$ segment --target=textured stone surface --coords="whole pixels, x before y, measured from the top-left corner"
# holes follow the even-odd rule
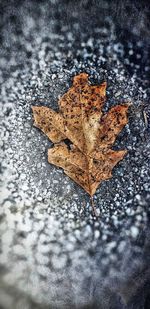
[[[149,190],[149,152],[150,148],[148,90],[148,74],[149,68],[146,42],[139,37],[125,40],[118,36],[106,2],[101,2],[102,10],[89,10],[85,5],[74,8],[64,0],[64,6],[58,1],[44,1],[40,3],[24,1],[16,4],[10,2],[3,6],[1,24],[0,74],[1,92],[0,98],[1,150],[1,176],[0,185],[1,195],[0,218],[1,249],[0,254],[0,285],[1,307],[6,309],[15,308],[19,309],[34,308],[80,308],[90,306],[97,308],[130,308],[133,300],[132,308],[139,308],[136,301],[142,306],[144,302],[144,297],[133,299],[146,283],[150,275],[149,234],[148,217],[150,197]],[[115,144],[116,149],[128,148],[128,155],[114,168],[112,180],[103,182],[94,197],[95,206],[100,214],[100,219],[93,218],[89,197],[84,191],[64,174],[62,170],[47,163],[47,150],[52,144],[39,130],[33,127],[31,105],[41,105],[50,106],[57,110],[57,100],[71,85],[73,76],[80,72],[89,72],[91,82],[95,84],[104,80],[108,82],[106,110],[113,105],[124,102],[132,102],[129,114],[129,123],[119,136]]]

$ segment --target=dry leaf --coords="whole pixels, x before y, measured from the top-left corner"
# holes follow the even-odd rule
[[[54,144],[54,147],[48,150],[48,162],[63,168],[65,173],[82,187],[92,196],[101,182],[112,177],[111,171],[116,164],[123,158],[126,153],[126,150],[115,151],[111,149],[114,143],[116,138],[127,122],[127,112],[129,104],[113,106],[106,114],[103,114],[102,109],[105,102],[106,94],[106,82],[105,82],[98,86],[90,85],[88,81],[88,74],[82,73],[74,77],[73,82],[73,86],[59,99],[59,106],[60,112],[58,113],[51,109],[43,106],[40,107],[32,106],[34,118],[34,125],[42,130]],[[64,142],[65,139],[69,139],[72,144],[70,148]]]

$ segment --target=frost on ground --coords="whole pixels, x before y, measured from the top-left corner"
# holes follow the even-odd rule
[[[58,28],[58,21],[45,3],[37,9],[25,3],[15,12],[18,23],[11,17],[11,9],[6,10],[6,19],[11,21],[2,27],[2,34],[4,38],[3,47],[0,51],[1,65],[0,77],[1,87],[0,110],[1,138],[0,142],[1,174],[0,186],[1,194],[0,221],[1,244],[0,259],[0,291],[2,308],[55,308],[79,308],[94,303],[99,306],[104,302],[105,308],[109,308],[109,304],[112,297],[116,306],[123,306],[128,303],[139,287],[143,284],[150,272],[147,268],[149,256],[147,252],[149,244],[148,231],[148,208],[150,199],[149,190],[149,157],[150,139],[148,123],[149,119],[147,74],[149,67],[144,64],[142,78],[139,73],[140,67],[138,59],[144,56],[139,53],[143,49],[141,41],[127,43],[126,50],[115,34],[115,28],[111,18],[106,15],[104,24],[81,32],[77,12],[73,13],[71,26],[61,21]],[[101,217],[97,221],[93,216],[89,198],[83,190],[64,174],[62,170],[47,163],[47,149],[53,144],[39,131],[33,127],[31,105],[45,105],[57,110],[58,97],[67,91],[72,82],[72,77],[81,72],[88,72],[92,84],[99,83],[104,80],[108,82],[106,110],[111,106],[119,103],[132,102],[129,114],[129,123],[118,137],[115,145],[116,149],[128,149],[128,155],[117,166],[114,170],[112,179],[102,183],[94,197],[94,203]],[[130,291],[126,292],[127,286],[132,283]],[[129,75],[127,67],[134,73]],[[133,62],[133,56],[137,61]]]

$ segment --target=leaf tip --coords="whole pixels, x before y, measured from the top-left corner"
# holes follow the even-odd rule
[[[89,75],[86,73],[81,73],[79,74],[75,76],[74,75],[73,81],[73,85],[76,86],[82,86],[88,83],[88,79]]]

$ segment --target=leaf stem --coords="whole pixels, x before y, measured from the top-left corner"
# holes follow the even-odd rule
[[[98,214],[95,207],[94,203],[93,196],[91,196],[91,203],[93,215],[94,216],[98,217]]]

